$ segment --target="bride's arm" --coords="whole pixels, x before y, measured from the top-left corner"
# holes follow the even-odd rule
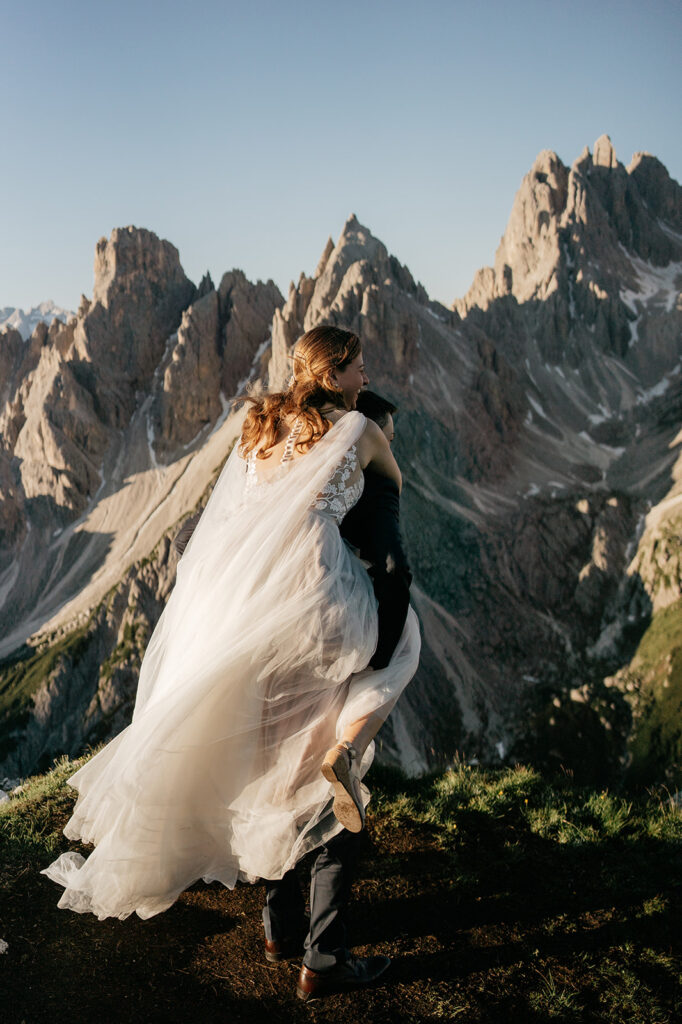
[[[357,448],[359,460],[363,470],[369,467],[374,471],[385,476],[394,481],[400,491],[402,487],[402,479],[400,470],[394,457],[387,439],[380,427],[373,420],[367,420],[366,426],[358,442]]]

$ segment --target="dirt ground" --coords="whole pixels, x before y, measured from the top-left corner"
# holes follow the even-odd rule
[[[225,1022],[391,1022],[456,1021],[460,1024],[532,1024],[546,1020],[672,1021],[675,1015],[611,1016],[623,981],[618,969],[620,951],[628,949],[626,969],[638,964],[636,1005],[642,1005],[642,984],[663,995],[657,1006],[677,1006],[665,962],[679,928],[680,886],[662,895],[637,878],[636,865],[622,861],[618,871],[633,882],[616,895],[605,893],[593,863],[556,844],[535,843],[512,863],[506,850],[508,828],[500,821],[499,832],[476,835],[473,819],[466,846],[457,853],[444,844],[436,826],[402,824],[380,811],[370,815],[349,913],[349,942],[356,955],[387,954],[394,960],[378,986],[303,1004],[295,995],[298,961],[269,965],[264,957],[261,915],[264,887],[241,885],[231,892],[217,883],[193,885],[168,911],[148,920],[103,921],[56,908],[61,889],[38,871],[44,864],[28,864],[9,891],[1,892],[0,933],[10,945],[0,960],[3,1024],[177,1024]],[[661,911],[642,917],[641,908],[645,899],[661,899]],[[476,884],[456,868],[463,858],[467,865],[478,865]],[[53,824],[61,829],[69,814],[62,806]],[[645,957],[647,948],[657,948],[662,959],[654,963]],[[613,983],[603,966],[609,956],[614,964]],[[299,866],[303,879],[309,871],[310,857]],[[600,982],[595,983],[595,963],[602,963]],[[616,986],[605,1004],[604,986]],[[79,847],[64,839],[62,849]]]

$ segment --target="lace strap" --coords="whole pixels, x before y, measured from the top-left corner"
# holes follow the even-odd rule
[[[294,444],[303,427],[303,419],[297,418],[291,428],[287,439],[280,463],[283,464],[291,460],[293,457]]]

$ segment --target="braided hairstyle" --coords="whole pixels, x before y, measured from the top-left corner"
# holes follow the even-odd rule
[[[243,457],[257,447],[257,458],[268,458],[271,453],[267,450],[275,444],[280,425],[288,416],[297,416],[304,422],[294,447],[301,453],[305,452],[330,429],[332,423],[318,411],[328,404],[341,409],[346,408],[342,389],[332,379],[332,371],[345,369],[361,352],[360,338],[352,332],[332,325],[318,325],[302,335],[295,344],[293,352],[293,375],[286,391],[260,396],[244,396],[252,406],[245,417],[239,450]]]

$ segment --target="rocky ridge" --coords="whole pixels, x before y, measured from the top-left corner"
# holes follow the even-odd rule
[[[252,286],[235,270],[216,289],[207,278],[186,303],[183,281],[167,247],[128,239],[125,253],[102,254],[96,325],[112,306],[116,330],[85,346],[81,337],[90,306],[83,301],[71,343],[59,329],[47,344],[38,338],[26,348],[26,376],[43,360],[42,349],[70,352],[78,343],[78,362],[100,367],[119,327],[127,344],[149,348],[126,360],[118,351],[102,380],[103,402],[71,399],[82,423],[95,416],[91,438],[77,446],[83,466],[71,491],[93,494],[88,462],[102,466],[102,493],[82,521],[102,534],[100,550],[76,528],[53,571],[51,596],[31,619],[17,583],[8,655],[31,636],[50,649],[99,607],[108,588],[119,585],[131,548],[115,546],[134,532],[138,566],[173,522],[192,508],[239,428],[226,398],[248,378],[280,385],[289,373],[290,348],[301,332],[320,322],[344,324],[360,333],[373,386],[398,403],[396,454],[404,472],[403,528],[415,576],[414,599],[424,626],[423,664],[383,736],[384,754],[416,772],[463,751],[471,759],[499,760],[523,755],[604,777],[621,771],[637,752],[635,732],[646,716],[633,698],[644,686],[641,675],[627,675],[659,613],[676,615],[679,598],[679,458],[682,231],[680,188],[655,158],[638,153],[626,170],[604,136],[568,169],[554,153],[542,152],[521,185],[494,266],[478,273],[468,294],[448,309],[437,303],[354,215],[348,219],[336,244],[329,238],[312,278],[302,274],[284,302],[271,284]],[[76,753],[79,736],[113,734],[131,711],[133,664],[127,682],[103,682],[101,666],[116,647],[148,635],[155,616],[148,614],[141,628],[115,617],[74,706],[67,750]],[[0,486],[14,491],[0,506],[12,551],[27,543],[23,525],[35,515],[13,455],[21,428],[23,400],[2,413],[3,435],[15,439],[0,466]],[[145,338],[125,332],[126,308],[152,316],[152,289],[143,283],[163,266],[169,274],[168,296],[157,308],[162,330]],[[87,709],[105,693],[104,706],[119,709],[91,734]],[[116,414],[129,417],[125,440],[101,454]],[[650,770],[661,773],[674,761],[674,742],[665,740]],[[105,505],[122,510],[125,479],[132,527],[126,534],[122,515],[106,520]],[[46,758],[62,749],[56,739],[33,745],[31,757]],[[156,604],[159,608],[172,573],[159,563]],[[35,762],[14,755],[1,768],[13,775]],[[71,368],[70,395],[89,379]],[[117,274],[131,275],[118,306]],[[0,335],[0,360],[17,345]],[[152,502],[143,482],[152,478],[158,491]],[[24,670],[13,675],[15,691],[27,681]],[[57,689],[65,701],[68,671]]]
[[[237,373],[247,377],[254,357],[268,338],[274,307],[283,300],[272,282],[252,284],[238,270],[225,275],[217,292],[207,277],[198,289],[184,276],[176,248],[145,230],[129,226],[96,243],[94,298],[83,298],[76,318],[65,324],[38,325],[26,344],[14,330],[0,332],[0,616],[3,654],[9,652],[83,590],[108,561],[118,580],[124,558],[148,553],[164,527],[154,522],[155,514],[187,469],[188,459],[226,419]],[[114,582],[104,573],[98,597]],[[132,519],[122,510],[132,501]],[[207,481],[203,473],[199,494]]]

